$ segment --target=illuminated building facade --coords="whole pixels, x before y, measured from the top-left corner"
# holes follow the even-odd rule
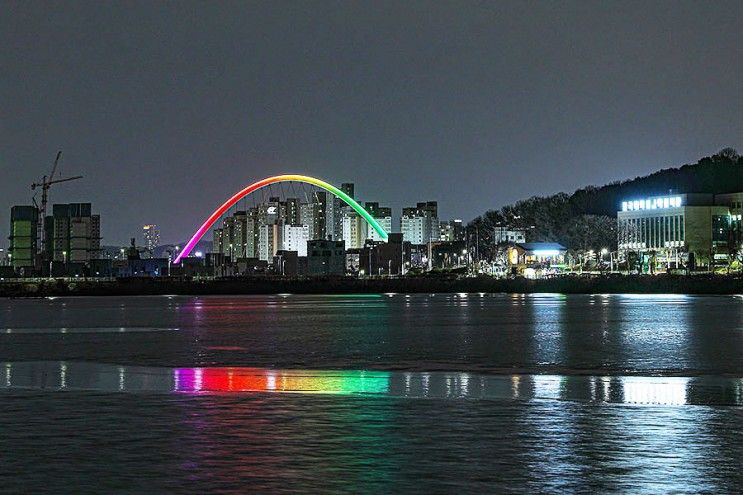
[[[276,253],[281,247],[281,235],[283,232],[280,225],[273,223],[275,224],[263,224],[259,225],[258,259],[267,262],[272,261]]]
[[[403,208],[403,213],[401,217],[401,230],[404,240],[417,245],[429,243],[431,241],[436,241],[440,238],[437,203],[436,201],[425,202],[417,203],[416,207]]]
[[[557,243],[536,242],[530,243],[518,243],[508,248],[508,260],[510,265],[519,265],[523,267],[527,267],[535,265],[546,265],[548,266],[561,265],[565,263],[565,256],[567,252],[567,248]]]
[[[366,210],[370,213],[384,230],[388,233],[392,232],[392,211],[390,207],[380,206],[378,202],[366,202],[365,205]],[[386,241],[380,235],[380,234],[373,229],[367,229],[367,238],[373,241]]]
[[[283,225],[282,230],[282,250],[296,252],[298,256],[303,257],[307,256],[307,241],[310,240],[309,235],[309,225],[294,224],[292,225]]]
[[[367,222],[357,214],[351,208],[346,208],[343,213],[342,220],[342,233],[341,238],[345,241],[347,249],[358,249],[362,248],[368,236]]]
[[[676,266],[681,262],[688,261],[692,267],[699,265],[709,265],[716,260],[726,260],[735,241],[732,234],[736,231],[740,231],[738,213],[733,216],[731,208],[732,204],[743,204],[743,195],[737,194],[718,195],[690,193],[637,199],[629,199],[621,202],[621,211],[617,212],[618,230],[618,246],[620,257],[625,256],[630,252],[654,256],[656,262]]]
[[[39,212],[37,208],[33,206],[13,206],[11,209],[10,242],[8,253],[10,265],[16,270],[22,269],[27,270],[32,269],[35,265],[35,261],[37,249],[37,230],[39,218]]]

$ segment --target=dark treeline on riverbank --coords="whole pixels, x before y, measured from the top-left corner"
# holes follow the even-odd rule
[[[163,295],[279,294],[285,293],[308,294],[386,293],[451,293],[456,292],[521,293],[640,293],[719,294],[734,294],[743,293],[743,277],[736,276],[703,275],[685,276],[663,275],[615,275],[617,276],[567,277],[533,280],[521,278],[511,279],[496,279],[488,277],[468,278],[437,278],[429,277],[378,279],[332,278],[283,279],[279,278],[238,278],[211,280],[149,279],[123,279],[115,281],[69,280],[16,281],[0,283],[0,297],[93,296]]]

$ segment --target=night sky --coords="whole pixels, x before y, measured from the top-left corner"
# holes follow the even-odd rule
[[[57,149],[63,149],[62,174],[85,174],[85,179],[52,189],[51,202],[91,201],[102,218],[104,244],[123,244],[146,223],[159,223],[164,242],[184,241],[216,206],[239,188],[259,178],[280,173],[304,173],[335,183],[355,181],[357,196],[392,206],[397,217],[402,206],[425,200],[439,200],[440,218],[469,218],[518,199],[647,174],[658,169],[693,162],[726,146],[742,148],[743,124],[743,2],[342,2],[4,2],[0,6],[0,247],[7,245],[10,205],[30,203],[30,183],[49,171]]]

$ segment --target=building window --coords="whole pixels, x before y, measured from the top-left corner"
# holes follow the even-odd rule
[[[729,217],[728,215],[713,215],[712,220],[712,238],[713,242],[726,242],[728,239],[728,234],[730,226]]]
[[[665,234],[664,245],[669,241],[672,239],[671,234],[671,223],[672,217],[671,217],[665,216],[667,217],[664,217],[665,228],[664,230]]]

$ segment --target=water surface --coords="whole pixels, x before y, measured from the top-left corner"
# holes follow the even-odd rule
[[[381,294],[372,296],[293,296],[78,298],[0,301],[0,489],[12,493],[240,493],[264,491],[283,493],[580,493],[736,493],[743,482],[743,299],[734,296],[500,295],[475,294],[421,295]]]

